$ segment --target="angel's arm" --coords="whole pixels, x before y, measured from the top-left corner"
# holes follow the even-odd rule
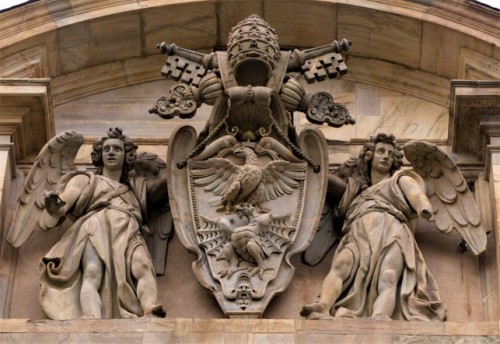
[[[58,223],[60,218],[66,214],[74,205],[77,201],[79,197],[87,186],[90,180],[88,176],[83,174],[79,174],[72,178],[68,183],[65,189],[59,196],[60,199],[66,203],[61,207],[56,210],[50,210],[47,208],[45,208],[42,214],[40,221],[40,226],[44,229],[55,227]]]
[[[337,204],[339,203],[343,196],[346,189],[346,182],[345,182],[340,178],[335,175],[331,174],[328,176],[327,195],[328,199],[332,201]]]
[[[427,220],[431,218],[432,214],[432,206],[424,191],[417,181],[409,176],[401,176],[398,180],[398,184],[411,207],[415,210],[418,215]]]

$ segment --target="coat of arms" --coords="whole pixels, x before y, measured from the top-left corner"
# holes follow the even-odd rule
[[[169,96],[160,98],[151,112],[167,119],[177,116],[188,118],[194,116],[197,108],[203,102],[213,106],[212,114],[203,131],[199,134],[190,125],[177,128],[170,140],[168,161],[170,203],[177,233],[183,245],[197,257],[192,267],[199,282],[213,292],[226,315],[230,317],[260,317],[274,295],[285,290],[292,278],[295,269],[290,262],[291,256],[305,250],[312,239],[320,219],[326,190],[328,171],[328,159],[326,142],[320,131],[309,129],[297,134],[291,119],[293,111],[303,111],[311,122],[339,127],[353,122],[344,106],[334,103],[331,94],[321,92],[311,95],[306,93],[296,78],[301,75],[308,83],[345,74],[347,70],[340,53],[348,49],[350,43],[346,40],[303,51],[281,51],[274,30],[258,16],[250,16],[231,30],[227,51],[205,55],[163,43],[158,47],[168,57],[162,73],[181,82],[171,89]]]

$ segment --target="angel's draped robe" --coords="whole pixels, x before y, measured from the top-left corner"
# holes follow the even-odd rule
[[[66,231],[59,242],[46,254],[41,263],[41,282],[40,299],[43,310],[50,319],[74,319],[82,316],[80,294],[82,281],[81,260],[86,243],[90,242],[104,266],[104,274],[99,291],[102,303],[102,318],[132,318],[143,315],[143,310],[136,294],[135,282],[131,274],[131,262],[133,251],[142,245],[147,253],[146,245],[140,231],[142,222],[141,204],[145,205],[146,181],[142,178],[130,179],[128,186],[99,175],[86,172],[90,179],[88,186],[84,189],[71,212],[78,219]],[[74,173],[65,176],[61,183],[61,193],[70,178],[74,177]]]
[[[427,268],[422,255],[415,240],[410,220],[416,218],[416,214],[407,201],[398,184],[398,179],[403,175],[409,176],[416,180],[424,191],[423,180],[414,171],[398,171],[390,178],[384,180],[366,189],[351,203],[343,228],[344,235],[336,251],[336,255],[342,250],[350,250],[353,254],[355,263],[348,279],[344,281],[342,293],[333,308],[332,314],[339,316],[367,317],[372,315],[374,303],[378,295],[377,288],[381,272],[381,264],[392,244],[400,247],[404,261],[404,267],[398,283],[396,308],[392,318],[408,320],[432,320],[443,321],[446,316],[446,310],[440,299],[437,284]]]

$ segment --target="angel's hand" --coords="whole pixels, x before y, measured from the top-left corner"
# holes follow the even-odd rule
[[[52,216],[56,217],[60,217],[64,215],[64,210],[62,209],[66,204],[66,202],[61,199],[58,194],[54,191],[47,191],[43,194],[45,198],[45,207],[48,213]]]

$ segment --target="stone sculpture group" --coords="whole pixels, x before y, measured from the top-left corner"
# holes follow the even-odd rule
[[[137,154],[137,146],[118,128],[110,128],[106,136],[94,143],[92,158],[96,172],[74,166],[74,159],[84,137],[75,132],[65,132],[50,140],[40,153],[28,177],[20,198],[15,218],[7,239],[15,247],[24,243],[36,228],[51,229],[69,221],[70,225],[58,243],[42,258],[40,302],[47,316],[51,319],[165,317],[165,310],[158,302],[155,272],[163,271],[164,257],[150,257],[146,240],[162,240],[153,233],[171,231],[170,211],[179,241],[197,257],[192,269],[199,282],[213,293],[227,317],[260,317],[275,294],[284,291],[292,279],[294,270],[289,258],[305,250],[304,259],[312,265],[322,259],[329,247],[318,245],[338,236],[342,237],[336,249],[330,271],[323,282],[320,301],[303,306],[300,314],[309,319],[330,319],[334,317],[370,317],[378,319],[423,320],[444,320],[446,315],[436,284],[426,265],[414,237],[414,220],[418,217],[433,221],[443,233],[456,229],[476,255],[486,250],[486,238],[473,198],[459,170],[448,156],[431,143],[413,141],[399,147],[393,135],[381,133],[367,140],[359,157],[351,159],[329,174],[327,144],[319,130],[310,129],[297,133],[291,119],[293,111],[303,111],[310,122],[338,127],[354,123],[346,108],[325,92],[307,94],[298,78],[309,83],[339,77],[348,71],[341,53],[349,49],[350,42],[346,39],[308,50],[281,51],[274,30],[258,16],[250,16],[233,28],[229,36],[227,52],[202,54],[162,42],[158,49],[169,56],[161,73],[180,82],[149,111],[167,119],[192,117],[203,102],[214,107],[204,130],[198,134],[190,125],[179,128],[171,135],[167,163],[150,153]],[[331,215],[344,224],[340,231],[321,219]],[[414,169],[401,171],[403,152]],[[149,227],[147,219],[160,218]]]

